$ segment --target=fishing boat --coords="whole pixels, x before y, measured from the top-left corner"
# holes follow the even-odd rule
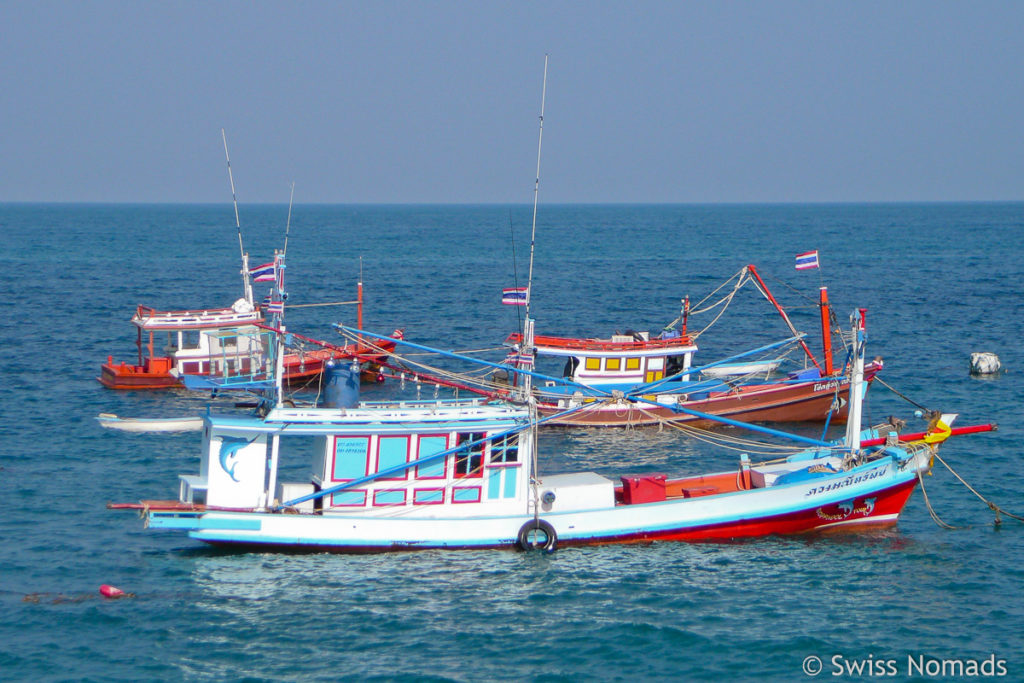
[[[111,354],[102,366],[98,381],[107,388],[121,390],[147,390],[185,387],[185,377],[217,377],[258,374],[265,355],[258,344],[259,335],[253,333],[266,322],[265,314],[283,314],[285,299],[283,293],[284,259],[287,249],[294,187],[293,183],[284,237],[284,250],[275,253],[274,261],[249,269],[249,256],[244,247],[225,131],[221,129],[233,201],[239,247],[242,263],[243,295],[229,308],[160,311],[148,306],[138,305],[130,321],[136,328],[137,361],[133,363],[115,362]],[[288,386],[301,387],[318,380],[328,363],[356,356],[361,358],[369,371],[379,356],[371,349],[358,345],[344,349],[299,335],[292,335],[293,342],[283,353],[282,379]],[[360,328],[363,314],[363,283],[360,275],[355,301],[308,305],[357,305]],[[262,306],[254,299],[253,282],[271,282],[271,292]],[[166,342],[158,347],[155,342],[158,335]]]
[[[136,329],[137,360],[133,363],[116,362],[111,355],[102,366],[98,380],[107,388],[121,390],[148,390],[186,387],[185,376],[212,377],[257,372],[261,350],[250,342],[266,320],[260,307],[251,301],[251,289],[247,289],[247,296],[239,299],[232,307],[219,309],[163,311],[140,305],[130,320]],[[369,373],[376,359],[383,358],[382,350],[356,345],[342,347],[299,335],[292,335],[293,344],[285,351],[283,358],[283,380],[288,386],[301,387],[319,379],[327,363],[357,356],[361,358]],[[358,316],[362,317],[362,282],[355,302],[359,309]]]
[[[548,418],[538,417],[534,398],[524,406],[473,400],[373,403],[302,409],[277,405],[263,417],[205,414],[198,474],[180,475],[178,499],[107,505],[113,509],[139,509],[148,528],[186,531],[191,538],[218,546],[354,552],[424,549],[492,548],[553,549],[567,546],[658,541],[720,540],[894,524],[941,442],[953,434],[986,430],[989,425],[952,429],[953,415],[938,416],[924,433],[903,436],[893,424],[862,431],[864,312],[857,312],[849,417],[845,439],[829,442],[789,435],[766,427],[750,426],[767,434],[788,436],[805,445],[782,458],[756,463],[743,453],[734,469],[677,478],[652,473],[611,478],[594,472],[544,473],[538,463],[536,428]],[[294,452],[312,460],[306,477],[299,481],[279,481],[278,473]],[[743,423],[704,414],[732,425]]]
[[[849,384],[848,367],[834,365],[831,326],[832,313],[826,288],[822,287],[819,296],[823,350],[823,363],[816,358],[760,276],[753,263],[739,272],[734,292],[751,281],[775,307],[794,336],[738,355],[699,367],[693,365],[697,342],[687,331],[689,304],[686,299],[679,317],[655,336],[646,331],[612,335],[608,338],[577,338],[537,335],[532,351],[538,362],[545,357],[565,360],[562,377],[548,376],[535,389],[543,416],[565,415],[552,420],[552,424],[566,426],[632,426],[679,422],[701,422],[691,414],[676,412],[665,406],[683,405],[704,413],[754,422],[817,422],[845,423],[849,410],[844,397]],[[782,375],[773,374],[785,359],[776,357],[760,361],[747,356],[774,352],[785,345],[803,350],[806,366]],[[518,352],[524,335],[513,332],[504,343],[514,349],[508,361],[530,369],[535,364],[532,356]],[[864,367],[868,385],[884,365],[878,357]],[[645,394],[653,403],[646,405],[614,398],[618,394]],[[581,411],[566,412],[574,407],[585,407]]]
[[[791,340],[801,347],[811,365],[776,379],[770,375],[781,363],[780,359],[758,360],[745,358],[742,363],[727,364],[727,359],[704,366],[706,377],[695,377],[692,366],[697,334],[688,333],[689,299],[684,299],[680,316],[657,334],[630,331],[607,338],[584,338],[538,335],[526,352],[523,347],[524,335],[516,331],[504,343],[513,348],[506,361],[515,370],[531,370],[536,362],[546,357],[566,359],[561,378],[549,376],[535,388],[540,414],[551,418],[551,425],[576,426],[633,426],[696,421],[695,416],[674,407],[688,407],[707,414],[733,417],[747,421],[843,423],[849,411],[842,395],[850,383],[845,367],[834,368],[831,343],[831,315],[826,288],[821,288],[819,298],[824,351],[824,367],[815,357],[752,263],[741,270],[730,294],[709,308],[723,307],[717,318],[741,288],[750,281],[776,309],[792,334]],[[545,78],[542,94],[527,286],[504,289],[501,303],[525,307],[525,319],[530,319],[547,67],[545,59]],[[868,384],[883,365],[878,358],[865,369]],[[636,402],[622,400],[623,395],[644,395],[648,402],[641,407]],[[484,389],[490,395],[501,394],[500,388]],[[799,268],[811,267],[798,261]],[[515,379],[523,375],[513,371]]]
[[[523,378],[514,395],[521,403],[450,399],[425,402],[361,403],[351,396],[326,407],[294,408],[283,405],[278,384],[275,403],[268,411],[248,416],[205,414],[198,473],[179,476],[178,499],[107,505],[114,509],[139,509],[148,528],[186,531],[191,538],[210,544],[242,548],[357,552],[423,549],[492,548],[553,549],[562,546],[668,541],[718,540],[894,524],[941,442],[953,434],[989,430],[989,425],[952,429],[953,415],[936,416],[925,433],[901,436],[898,422],[861,432],[865,378],[863,309],[852,316],[848,421],[844,440],[826,442],[701,412],[677,402],[668,410],[798,441],[802,449],[757,464],[744,452],[733,470],[670,478],[663,474],[605,476],[595,472],[545,473],[539,467],[537,427],[565,415],[541,416],[531,387],[532,373],[521,368],[533,358],[534,324],[527,314],[517,353],[525,361],[508,366]],[[311,463],[301,481],[279,480],[280,467],[296,453]],[[629,400],[658,408],[653,398],[632,392]],[[400,345],[424,348],[402,339]]]

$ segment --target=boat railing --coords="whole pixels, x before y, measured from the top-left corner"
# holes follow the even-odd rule
[[[143,329],[181,329],[228,326],[257,323],[263,321],[263,316],[259,310],[239,312],[231,308],[196,310],[168,311],[158,311],[150,307],[139,305],[135,314],[132,319],[132,323]]]
[[[694,344],[688,336],[681,336],[665,339],[635,339],[628,341],[617,341],[591,338],[584,339],[537,335],[534,339],[534,346],[539,352],[543,352],[545,348],[590,351],[630,351],[657,350],[689,347]],[[513,332],[506,340],[506,344],[519,344],[522,340],[522,334]]]

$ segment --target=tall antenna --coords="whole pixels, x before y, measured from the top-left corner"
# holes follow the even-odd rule
[[[291,191],[288,211],[283,253],[286,257],[288,238],[290,227],[290,220],[292,209],[295,183],[292,180],[291,187]]]
[[[231,189],[237,228],[241,256],[242,255],[244,259],[244,250],[240,225],[237,201],[235,189],[226,139],[225,129],[222,127],[222,137],[224,146],[230,185]]]
[[[539,189],[539,181],[544,112],[546,93],[546,78],[548,62],[548,54],[545,54],[541,109],[540,112],[537,163],[534,196],[530,252],[525,317],[529,320],[529,309],[531,296],[534,255],[537,210]]]
[[[248,259],[244,249],[240,224],[236,194],[227,146],[225,129],[222,127],[222,136],[227,164],[232,195],[237,231],[242,262],[242,272],[245,297],[252,305],[253,302],[252,285],[250,279],[248,267]]]

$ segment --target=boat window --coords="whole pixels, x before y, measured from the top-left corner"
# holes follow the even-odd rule
[[[625,369],[628,370],[640,370],[640,358],[636,357],[636,358],[626,358]]]
[[[479,444],[459,451],[455,454],[455,463],[454,474],[456,478],[465,477],[481,477],[485,442],[481,441]],[[456,444],[459,445],[484,439],[487,433],[458,433]]]
[[[360,478],[367,474],[367,456],[369,449],[369,437],[361,436],[337,436],[334,442],[333,460],[330,472],[332,481],[342,481]]]
[[[380,436],[378,441],[377,473],[405,464],[407,460],[409,445],[409,436]],[[406,469],[386,477],[381,477],[380,480],[403,480],[407,478],[408,470]]]
[[[666,374],[671,376],[672,375],[678,374],[684,370],[686,366],[686,355],[677,355],[675,356],[668,356],[667,363]]]
[[[184,330],[181,334],[181,349],[196,349],[200,348],[200,334],[199,330]]]
[[[513,434],[491,440],[491,450],[490,463],[509,463],[518,462],[518,434]]]
[[[605,369],[611,371],[616,371],[620,370],[621,364],[621,358],[607,358],[606,361],[606,365]]]
[[[585,368],[588,370],[601,370],[601,358],[589,357],[585,361]]]
[[[418,452],[417,459],[424,459],[447,450],[447,436],[439,435],[421,435],[418,440]],[[423,465],[417,466],[415,475],[417,479],[440,478],[445,478],[445,458],[438,458]]]

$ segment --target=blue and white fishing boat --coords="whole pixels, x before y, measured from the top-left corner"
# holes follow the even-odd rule
[[[846,439],[829,443],[797,436],[804,449],[770,462],[754,463],[744,454],[733,470],[673,478],[661,475],[608,477],[592,472],[546,474],[538,464],[536,429],[540,423],[533,398],[526,407],[478,400],[381,403],[356,403],[342,395],[339,406],[298,409],[277,404],[265,417],[205,414],[198,473],[180,476],[178,500],[110,505],[141,510],[148,528],[183,530],[192,538],[215,545],[341,551],[379,551],[434,548],[527,548],[669,540],[712,540],[895,523],[939,443],[952,433],[952,414],[936,419],[929,431],[904,444],[893,426],[860,431],[864,330],[860,313],[855,319],[856,350]],[[280,481],[279,468],[298,451],[311,461],[305,477],[298,481]],[[782,435],[774,430],[755,426],[758,431]]]

